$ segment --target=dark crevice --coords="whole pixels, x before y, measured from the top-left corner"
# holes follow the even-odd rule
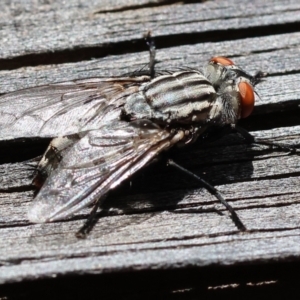
[[[291,127],[295,126],[300,125],[300,120],[299,116],[300,112],[300,100],[294,100],[282,103],[261,105],[258,107],[256,107],[252,115],[245,119],[241,119],[238,124],[243,128],[249,131],[253,131],[268,130],[276,128],[287,127]],[[262,114],[264,116],[262,119]]]
[[[0,193],[9,193],[7,194],[12,193],[20,192],[22,193],[27,191],[31,191],[35,190],[35,187],[32,185],[23,185],[21,186],[15,187],[11,187],[7,189],[1,189],[0,187]]]
[[[50,299],[65,300],[82,298],[87,299],[154,299],[220,299],[224,298],[233,299],[258,299],[267,298],[271,295],[276,295],[280,298],[293,299],[299,298],[298,279],[296,275],[300,267],[299,259],[291,255],[287,255],[279,259],[258,259],[252,263],[246,262],[228,266],[218,263],[200,267],[195,265],[183,266],[177,265],[173,268],[167,267],[158,269],[138,270],[128,270],[122,269],[122,272],[105,272],[101,274],[87,274],[74,276],[67,274],[48,277],[31,278],[20,282],[4,285],[0,293],[0,297],[4,299]],[[266,285],[256,284],[264,281]],[[271,280],[275,284],[267,285]],[[235,287],[231,288],[234,283]]]
[[[162,0],[158,2],[143,3],[135,5],[131,5],[118,7],[111,9],[103,9],[96,12],[93,14],[113,13],[125,12],[125,11],[141,9],[148,8],[164,6],[168,5],[177,4],[183,5],[185,4],[200,3],[207,2],[207,0],[187,0],[183,1],[177,0]]]
[[[59,50],[59,51],[34,54],[29,54],[9,59],[0,59],[0,70],[9,70],[16,69],[21,67],[43,65],[77,62],[97,58],[101,58],[110,55],[119,55],[129,53],[134,53],[148,50],[144,40],[141,38],[128,41],[121,41],[116,43],[104,44],[100,44],[97,46],[78,46],[71,49]],[[157,49],[167,48],[176,46],[198,44],[198,43],[227,41],[229,36],[231,40],[234,40],[255,37],[267,36],[276,34],[282,34],[296,32],[300,26],[300,22],[295,22],[291,23],[279,24],[274,25],[258,26],[250,28],[231,29],[223,30],[218,30],[196,33],[185,33],[163,36],[155,36],[155,32],[153,32],[155,39]]]
[[[265,13],[259,14],[256,13],[252,14],[238,16],[234,15],[229,17],[227,16],[218,16],[210,18],[185,20],[180,22],[168,23],[163,24],[166,25],[171,25],[176,26],[174,25],[192,24],[196,22],[203,23],[210,21],[229,20],[241,20],[246,18],[247,19],[262,17],[273,15],[274,15],[274,13],[270,14],[271,13]],[[280,11],[280,15],[281,14],[284,12],[299,11],[299,9],[294,9],[296,10],[292,10]]]
[[[299,44],[295,44],[293,45],[289,45],[282,47],[275,48],[271,48],[256,50],[251,50],[251,54],[259,54],[272,52],[277,51],[291,49],[298,48],[299,46]],[[234,55],[236,56],[231,56],[234,57],[241,57],[244,55]],[[274,73],[271,74],[271,75],[272,76]],[[285,72],[284,74],[286,74]]]
[[[37,163],[39,161],[38,156],[41,156],[45,151],[49,144],[51,139],[36,139],[24,138],[22,139],[18,139],[6,141],[0,141],[0,164],[11,163],[16,163],[21,162],[28,161],[28,169],[30,169],[30,164],[34,164],[34,161],[31,162],[30,160],[35,159]]]
[[[299,204],[299,201],[294,201],[290,203],[283,203],[285,202],[270,204],[271,203],[265,204],[247,205],[247,207],[241,206],[243,207],[234,207],[235,211],[241,211],[246,210],[248,211],[252,209],[258,209],[271,208],[286,207],[291,206],[297,204]],[[244,198],[232,199],[227,198],[228,202],[229,200],[231,204],[237,201],[246,200],[257,199],[274,198],[277,196],[283,196],[279,194],[279,195],[272,194],[272,195],[259,196],[255,197]],[[226,211],[226,209],[219,209],[220,212]],[[294,227],[291,229],[295,229],[299,227]],[[289,193],[292,194],[292,193],[293,192]],[[269,231],[269,230],[270,229],[266,230]],[[287,195],[289,194],[284,194]]]
[[[282,174],[266,176],[262,176],[258,178],[248,178],[250,179],[244,178],[240,180],[236,180],[228,182],[228,183],[232,184],[233,183],[237,183],[241,182],[241,183],[258,181],[269,180],[283,179],[287,178],[296,177],[300,176],[300,174],[299,172],[296,172],[292,173]],[[225,182],[222,184],[226,184]],[[260,207],[259,205],[258,207]]]
[[[28,221],[26,220],[22,221],[24,222],[22,223],[21,224],[22,220],[17,221],[19,222],[14,222],[14,223],[12,222],[0,223],[0,229],[11,228],[15,228],[28,227],[30,225]],[[0,266],[1,264],[1,259],[0,261]]]
[[[262,233],[277,232],[290,231],[294,231],[300,229],[298,226],[294,226],[294,227],[275,228],[269,228],[263,229],[265,228],[258,229],[248,230],[249,233]],[[290,234],[289,236],[298,236],[298,233],[294,234]],[[255,239],[254,237],[253,239]]]

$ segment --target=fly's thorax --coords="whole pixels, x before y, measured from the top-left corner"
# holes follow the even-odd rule
[[[218,91],[221,86],[226,82],[231,81],[239,77],[241,77],[242,70],[237,66],[229,59],[224,57],[215,57],[210,60],[206,66],[204,66],[204,74],[214,87],[217,91]],[[245,72],[245,76],[249,76],[246,74]]]
[[[222,83],[218,90],[218,95],[215,106],[211,111],[210,119],[218,122],[221,124],[235,124],[240,118],[244,118],[250,115],[254,107],[255,98],[253,86],[251,84],[249,80],[242,77],[240,77],[233,80],[227,80]]]
[[[227,84],[220,87],[220,93],[219,93],[215,104],[213,109],[211,110],[209,118],[212,122],[215,122],[223,124],[235,124],[240,117],[240,102],[239,95],[236,84]]]
[[[226,57],[218,56],[220,57],[212,57],[209,61],[204,67],[204,74],[218,92],[219,89],[224,83],[241,78],[246,81],[253,86],[258,83],[261,79],[267,73],[259,72],[254,76],[246,72],[242,69],[239,66],[235,65],[233,61]]]
[[[141,86],[140,91],[127,97],[123,113],[131,120],[147,118],[159,123],[172,124],[177,123],[181,124],[200,123],[205,123],[217,96],[214,88],[204,75],[197,71],[191,70],[187,70],[160,76]]]
[[[205,66],[204,67],[204,73],[207,78],[211,83],[217,90],[222,82],[222,77],[224,76],[225,68],[217,64],[209,63]]]

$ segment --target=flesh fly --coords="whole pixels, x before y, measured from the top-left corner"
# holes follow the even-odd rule
[[[13,92],[0,97],[0,136],[2,140],[10,140],[20,138],[53,138],[38,166],[38,175],[33,182],[41,188],[28,213],[29,221],[39,223],[65,219],[99,199],[103,199],[106,193],[153,160],[158,154],[176,145],[185,145],[193,142],[206,132],[208,128],[235,125],[240,118],[244,118],[251,114],[255,101],[255,85],[261,80],[262,72],[252,76],[233,63],[230,59],[223,57],[212,57],[202,71],[188,68],[184,68],[174,71],[152,72],[147,75],[143,74],[130,76],[107,78],[92,78],[46,85]]]

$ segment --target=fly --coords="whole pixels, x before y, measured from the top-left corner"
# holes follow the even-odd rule
[[[212,57],[202,71],[188,68],[182,68],[175,71],[154,72],[155,46],[148,35],[150,46],[150,73],[109,78],[92,78],[46,85],[13,92],[0,97],[0,135],[3,140],[22,138],[53,138],[38,166],[38,175],[33,182],[41,187],[28,213],[29,221],[36,223],[50,222],[67,218],[87,206],[104,199],[107,193],[144,166],[160,153],[176,145],[185,145],[193,142],[212,127],[234,126],[238,120],[251,114],[255,101],[255,87],[264,75],[260,72],[252,76],[233,63],[230,59],[223,57]]]

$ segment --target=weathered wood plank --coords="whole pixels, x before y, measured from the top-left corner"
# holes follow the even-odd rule
[[[246,4],[236,0],[232,1],[207,2],[196,4],[186,4],[170,5],[108,13],[101,13],[101,8],[97,9],[96,5],[87,6],[69,5],[43,11],[36,9],[36,13],[14,14],[8,12],[7,17],[3,16],[4,25],[0,30],[2,38],[2,46],[0,52],[0,58],[5,59],[23,55],[34,54],[78,48],[84,48],[122,42],[130,40],[139,40],[141,35],[147,30],[154,30],[156,36],[165,38],[169,35],[198,33],[202,32],[206,33],[220,31],[224,34],[229,30],[238,30],[275,25],[287,26],[287,24],[294,26],[299,20],[298,16],[300,8],[298,1],[272,1],[272,6],[268,2],[254,1]],[[257,36],[262,32],[261,28],[257,32]],[[256,14],[256,19],[252,16]],[[210,41],[213,37],[211,33]]]

